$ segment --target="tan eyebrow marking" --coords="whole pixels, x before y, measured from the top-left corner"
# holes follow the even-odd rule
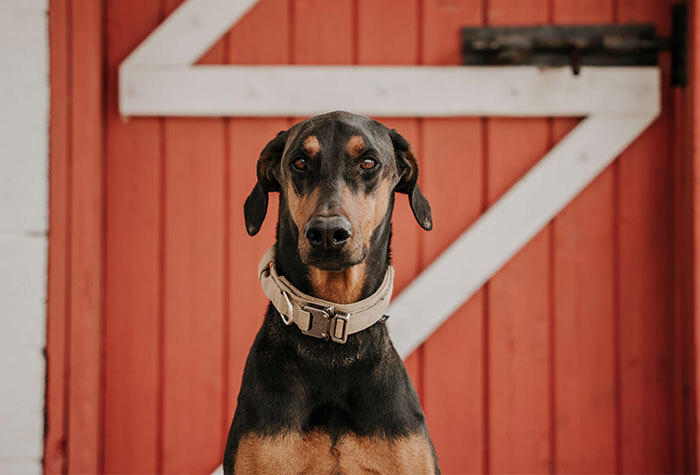
[[[320,143],[318,139],[315,135],[310,135],[304,140],[303,144],[305,152],[311,157],[313,157],[319,153],[320,149]]]
[[[349,140],[347,144],[346,149],[352,158],[357,158],[365,151],[366,147],[365,142],[363,137],[359,135],[353,135]]]

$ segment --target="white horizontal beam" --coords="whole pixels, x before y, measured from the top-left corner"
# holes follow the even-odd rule
[[[577,77],[566,67],[544,69],[532,66],[500,67],[411,67],[371,66],[367,67],[267,66],[159,66],[123,65],[120,71],[120,111],[127,116],[304,116],[340,109],[373,116],[415,117],[480,116],[586,116],[592,114],[622,115],[644,113],[658,108],[659,94],[659,72],[657,67],[584,67]]]
[[[393,302],[387,313],[398,317],[387,320],[390,333],[397,351],[405,358],[462,305],[576,196],[658,116],[659,109],[632,116],[592,116],[586,119],[563,139],[475,223],[464,233],[404,290]]]

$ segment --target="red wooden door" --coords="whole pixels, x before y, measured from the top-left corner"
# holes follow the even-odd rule
[[[254,166],[259,150],[277,132],[290,126],[296,118],[119,118],[117,111],[117,69],[119,64],[182,0],[104,0],[88,11],[80,0],[52,0],[52,85],[71,91],[52,111],[52,252],[49,327],[49,383],[46,472],[207,473],[220,463],[248,349],[261,322],[266,303],[254,273],[259,258],[274,239],[274,212],[254,239],[245,235],[241,206],[255,179]],[[405,362],[420,396],[444,473],[661,472],[688,470],[692,453],[683,403],[684,355],[678,350],[682,312],[670,283],[677,277],[672,185],[682,97],[668,88],[668,58],[663,54],[663,115],[578,197]],[[462,26],[637,22],[654,22],[663,34],[669,34],[669,0],[262,0],[201,59],[202,63],[261,64],[459,64],[459,30]],[[493,118],[409,119],[379,118],[405,135],[420,155],[422,186],[434,209],[435,230],[426,234],[414,223],[404,198],[399,198],[393,224],[398,293],[577,123],[575,119],[515,119]],[[98,253],[85,253],[65,236],[76,236],[74,199],[83,195],[101,211],[87,217],[98,226],[86,245]],[[56,284],[73,271],[65,256],[82,256],[99,270],[101,287],[85,289]],[[103,78],[104,88],[82,117],[75,111],[86,91],[76,85],[84,78],[78,65]],[[66,305],[61,298],[71,289],[85,293],[102,305]],[[97,146],[74,133],[98,123],[103,124]],[[58,173],[76,174],[81,159],[103,171],[70,179]],[[104,47],[85,57],[79,37]],[[89,148],[64,147],[62,140]]]

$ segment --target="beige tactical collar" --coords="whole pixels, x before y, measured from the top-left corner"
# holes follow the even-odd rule
[[[359,332],[371,326],[383,317],[389,305],[393,288],[394,269],[390,265],[378,290],[365,299],[349,304],[340,304],[310,296],[297,289],[284,277],[277,274],[274,261],[274,245],[263,256],[258,269],[259,278],[264,292],[277,310],[286,326],[295,323],[305,335],[345,344],[348,335]]]

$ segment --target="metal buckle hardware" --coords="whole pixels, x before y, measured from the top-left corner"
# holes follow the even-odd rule
[[[313,337],[327,340],[331,340],[338,343],[345,343],[347,340],[349,320],[350,315],[344,312],[335,312],[333,307],[325,307],[313,304],[308,304],[303,307],[303,310],[307,311],[311,317],[307,330],[301,329],[302,333]]]
[[[347,340],[350,314],[342,312],[335,312],[334,317],[331,321],[331,328],[330,337],[332,341],[339,343],[345,343]]]
[[[293,306],[288,295],[286,291],[282,291],[281,294],[284,298],[287,305],[288,316],[280,312],[279,312],[283,322],[287,326],[291,324],[293,320]]]

